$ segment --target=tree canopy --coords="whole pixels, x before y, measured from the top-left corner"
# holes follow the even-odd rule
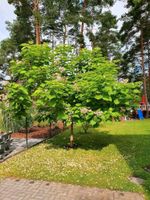
[[[118,73],[118,69],[115,63],[110,61],[103,56],[99,48],[91,50],[84,49],[80,51],[79,55],[75,55],[73,48],[69,46],[59,46],[54,49],[49,48],[49,46],[45,44],[41,45],[28,44],[24,44],[21,54],[21,61],[16,60],[12,61],[10,69],[14,83],[10,83],[8,86],[8,101],[12,111],[17,109],[16,113],[20,112],[26,116],[26,112],[24,107],[32,102],[32,110],[36,109],[36,114],[39,120],[47,120],[51,123],[54,121],[62,120],[72,125],[72,131],[74,123],[81,124],[85,127],[94,126],[98,126],[100,121],[119,119],[119,117],[129,111],[132,106],[137,104],[139,99],[139,83],[118,82],[117,77]]]

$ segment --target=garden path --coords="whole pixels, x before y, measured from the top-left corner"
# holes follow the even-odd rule
[[[11,145],[10,149],[10,153],[2,159],[0,159],[0,163],[13,156],[27,149],[26,146],[26,142],[25,138],[14,138]],[[29,138],[28,141],[28,146],[29,148],[38,144],[44,141],[44,138]]]
[[[83,187],[75,185],[58,183],[52,182],[40,181],[36,181],[21,179],[16,179],[8,178],[0,181],[0,200],[144,200],[144,199],[140,194],[136,193],[127,192],[113,191],[105,189],[92,188],[88,187]]]

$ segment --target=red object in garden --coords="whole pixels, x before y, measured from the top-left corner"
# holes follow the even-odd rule
[[[146,105],[146,98],[143,94],[141,104]]]

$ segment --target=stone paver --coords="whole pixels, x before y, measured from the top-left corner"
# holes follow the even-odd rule
[[[36,181],[20,179],[11,179],[10,178],[0,181],[0,200],[144,200],[144,199],[141,194],[126,192],[113,191],[95,188],[76,186],[75,185],[58,183],[42,181]]]
[[[7,159],[25,150],[26,150],[26,141],[23,137],[22,139],[13,139],[10,149],[10,153],[2,159],[0,159],[0,162],[2,162]],[[28,146],[29,148],[33,146],[42,142],[43,141],[45,140],[42,138],[37,138],[39,139],[33,138],[29,138],[28,141]]]
[[[26,141],[23,137],[22,139],[13,139],[12,146],[11,144],[12,152],[12,153],[16,154],[17,153],[25,149],[26,149]],[[45,140],[42,138],[37,138],[39,139],[35,138],[29,138],[28,141],[28,147],[31,147],[43,141]]]

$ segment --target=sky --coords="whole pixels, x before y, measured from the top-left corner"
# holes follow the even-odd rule
[[[9,35],[9,34],[6,28],[6,26],[5,22],[8,21],[12,22],[15,18],[14,9],[12,5],[8,4],[7,0],[0,0],[0,41],[10,36]],[[121,15],[126,12],[126,9],[124,7],[124,3],[120,1],[118,3],[118,0],[112,9],[111,9],[113,14],[117,16],[119,19]],[[122,23],[117,24],[120,26],[121,24]]]
[[[13,6],[7,3],[7,0],[0,0],[0,41],[8,37],[9,35],[8,31],[6,30],[6,26],[5,21],[8,21],[12,22],[13,20],[14,18],[15,20],[15,14],[13,13],[14,9]]]

